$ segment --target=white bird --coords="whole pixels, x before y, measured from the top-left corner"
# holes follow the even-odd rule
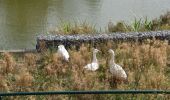
[[[96,55],[98,51],[99,53],[99,50],[98,49],[94,49],[93,52],[93,56],[92,63],[87,64],[84,68],[88,70],[95,71],[99,68],[99,66],[98,61]]]
[[[64,45],[59,45],[58,48],[58,54],[62,57],[63,57],[64,60],[69,61],[69,54],[67,50],[65,49]]]
[[[110,48],[108,52],[111,54],[111,58],[109,62],[110,71],[114,77],[118,80],[122,81],[126,81],[127,79],[127,74],[126,73],[120,65],[116,64],[114,60],[115,56],[115,54],[113,50],[111,49]]]

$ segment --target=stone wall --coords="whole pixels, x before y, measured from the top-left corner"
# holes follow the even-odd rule
[[[110,40],[114,42],[119,41],[128,41],[126,42],[135,41],[133,42],[137,41],[141,42],[146,39],[153,39],[153,38],[161,40],[166,40],[170,41],[170,31],[151,31],[149,32],[140,32],[122,33],[115,33],[105,34],[101,33],[95,34],[87,34],[65,35],[39,35],[37,38],[37,43],[36,48],[39,52],[40,51],[44,49],[50,48],[52,47],[57,48],[57,46],[61,44],[65,45],[66,48],[70,48],[71,46],[75,46],[79,47],[82,43],[87,43],[95,45],[96,44],[105,42],[110,41]]]

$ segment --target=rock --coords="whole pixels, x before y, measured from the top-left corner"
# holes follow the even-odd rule
[[[36,48],[38,51],[41,51],[41,48],[42,42],[45,43],[45,47],[48,48],[55,47],[55,49],[58,45],[62,44],[67,48],[71,48],[69,47],[74,46],[78,47],[83,43],[95,44],[97,43],[106,42],[110,40],[115,41],[137,41],[137,40],[141,42],[146,39],[153,39],[153,38],[161,40],[166,40],[170,41],[170,31],[151,31],[149,32],[139,32],[123,33],[119,33],[101,34],[102,33],[94,34],[85,34],[67,35],[57,35],[59,34],[53,35],[42,35],[42,34],[37,37],[37,41]]]

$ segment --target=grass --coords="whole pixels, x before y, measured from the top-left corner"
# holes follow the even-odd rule
[[[50,33],[57,34],[86,34],[93,33],[97,33],[97,28],[96,30],[95,25],[92,25],[86,21],[82,22],[73,22],[75,23],[67,22],[62,22],[60,26],[59,26],[54,30],[50,31]]]
[[[170,47],[166,41],[152,40],[147,40],[143,43],[117,43],[109,42],[105,44],[98,44],[97,48],[102,51],[97,56],[100,63],[100,68],[95,72],[88,71],[83,68],[85,65],[91,61],[91,52],[92,48],[88,45],[83,45],[78,52],[74,48],[69,50],[70,56],[70,61],[69,63],[62,61],[55,51],[49,51],[43,52],[39,54],[27,53],[23,55],[17,56],[14,54],[6,53],[2,53],[0,57],[0,77],[1,81],[0,86],[0,91],[8,92],[13,91],[48,91],[71,90],[104,90],[119,89],[123,90],[130,89],[159,89],[170,90],[170,71],[169,67],[170,55]],[[59,95],[51,96],[35,96],[13,97],[9,97],[4,99],[34,99],[38,100],[47,99],[51,100],[56,99],[69,99],[74,100],[85,99],[83,100],[92,99],[100,99],[98,100],[115,99],[119,100],[126,99],[166,99],[170,98],[169,95],[133,95],[130,94],[126,95],[81,95],[63,96]],[[124,68],[128,75],[128,83],[117,84],[117,86],[113,87],[114,84],[111,82],[112,77],[108,70],[108,57],[107,48],[112,48],[116,53],[116,62]]]
[[[114,25],[112,21],[110,20],[108,23],[107,29],[106,27],[105,30],[99,29],[96,28],[95,25],[93,25],[89,23],[86,21],[82,21],[71,23],[73,22],[66,22],[62,21],[62,22],[58,27],[57,25],[56,29],[52,30],[49,32],[47,33],[58,34],[91,34],[101,32],[99,33],[104,33],[121,32],[136,32],[141,31],[139,32],[150,31],[165,30],[169,30],[170,28],[170,12],[168,12],[162,15],[158,18],[151,20],[150,21],[147,17],[138,19],[136,17],[132,22],[131,24],[127,23],[123,22],[125,21],[116,22],[118,23]]]
[[[143,19],[137,19],[135,18],[133,22],[131,23],[133,24],[128,24],[121,21],[122,22],[117,22],[120,24],[117,24],[112,27],[113,29],[110,31],[107,32],[128,32],[135,31],[133,32],[140,31],[150,31],[165,30],[169,30],[170,28],[170,12],[168,12],[164,14],[160,16],[160,17],[153,20],[148,20],[148,18],[147,17]]]

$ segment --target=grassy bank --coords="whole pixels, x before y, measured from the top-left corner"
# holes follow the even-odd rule
[[[91,52],[92,48],[87,45],[82,46],[80,50],[76,51],[74,48],[69,50],[70,56],[70,62],[68,63],[61,60],[55,51],[48,51],[38,54],[29,53],[22,55],[18,55],[7,53],[2,53],[0,61],[0,81],[1,79],[0,87],[0,91],[8,92],[13,91],[47,91],[70,90],[104,90],[119,89],[123,90],[128,89],[159,89],[170,90],[170,71],[169,67],[170,55],[170,47],[166,41],[150,40],[146,40],[143,44],[135,43],[114,43],[110,42],[105,44],[101,44],[96,47],[103,52],[100,52],[97,56],[100,63],[100,68],[96,72],[86,71],[83,67],[91,61]],[[97,99],[101,100],[110,99],[116,99],[120,100],[129,98],[138,99],[166,99],[170,98],[168,95],[127,95],[85,95],[63,96],[37,96],[13,97],[7,99],[47,99],[51,100],[56,99],[77,99],[75,100],[84,99]],[[112,77],[108,70],[108,63],[109,56],[107,52],[108,48],[114,49],[116,53],[116,63],[120,64],[124,68],[128,75],[128,83],[116,84],[112,82]]]
[[[101,43],[97,45],[97,48],[102,51],[97,55],[100,64],[100,68],[95,72],[88,71],[83,68],[87,63],[91,62],[92,49],[93,49],[90,45],[84,44],[78,52],[74,47],[69,50],[70,58],[70,62],[66,62],[62,61],[56,52],[56,50],[49,51],[45,51],[40,53],[26,53],[22,54],[2,53],[0,55],[0,91],[6,92],[37,91],[51,91],[74,90],[104,90],[119,89],[123,90],[134,89],[140,89],[144,90],[147,89],[170,90],[170,46],[167,41],[151,40],[146,40],[142,43],[135,42],[131,43],[119,42],[116,43],[111,41],[107,43]],[[47,100],[61,99],[82,100],[93,99],[100,100],[115,99],[119,100],[130,99],[134,100],[145,99],[159,99],[161,100],[170,99],[170,96],[165,94],[157,95],[130,95],[132,94],[125,95],[121,95],[115,94],[117,95],[67,95],[63,96],[59,95],[51,96],[34,96],[12,97],[8,97],[4,99],[11,100],[9,99],[16,100],[20,99],[33,100]],[[137,20],[136,18],[133,24],[125,24],[124,22],[120,22],[115,25],[114,26],[112,22],[108,24],[108,28],[104,31],[108,33],[113,32],[118,32],[141,31],[150,31],[159,30],[170,29],[170,12],[161,17],[150,22],[147,18],[143,20]],[[109,55],[107,51],[111,48],[116,52],[116,62],[124,68],[127,73],[128,77],[128,83],[124,83],[120,84],[113,83],[112,76],[109,71],[108,63]],[[64,23],[60,26],[54,31],[51,33],[66,34],[83,34],[101,32],[101,30],[97,30],[94,26],[84,22],[79,24]]]

